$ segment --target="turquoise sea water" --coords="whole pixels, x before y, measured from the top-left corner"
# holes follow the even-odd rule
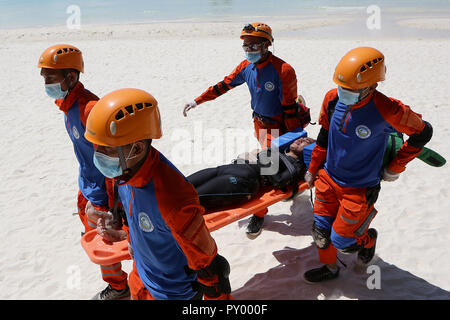
[[[306,16],[330,14],[345,14],[350,11],[361,10],[371,5],[378,5],[383,11],[399,15],[407,15],[417,17],[425,13],[450,17],[450,0],[377,0],[235,0],[130,0],[126,1],[112,0],[99,0],[95,1],[81,0],[0,0],[0,29],[11,28],[64,25],[71,13],[66,12],[70,5],[77,5],[80,9],[80,19],[82,24],[98,24],[149,23],[163,20],[176,21],[220,21],[247,20],[252,21],[258,18],[281,16]]]

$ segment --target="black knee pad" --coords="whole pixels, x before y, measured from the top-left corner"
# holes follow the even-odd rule
[[[359,251],[363,248],[362,246],[356,243],[355,243],[350,246],[342,249],[339,249],[337,250],[345,254],[350,254],[355,253]]]
[[[319,227],[314,223],[313,222],[312,231],[312,235],[315,242],[318,248],[323,249],[327,249],[331,242],[330,238],[331,230],[328,230],[324,228]]]

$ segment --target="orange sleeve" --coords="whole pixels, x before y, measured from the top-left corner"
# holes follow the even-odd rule
[[[225,77],[223,81],[220,82],[213,86],[211,86],[197,98],[195,98],[196,103],[199,104],[209,101],[213,100],[225,93],[229,90],[245,82],[243,78],[240,77],[240,72],[251,63],[246,60],[244,60],[235,68],[231,74]]]
[[[420,154],[423,149],[414,147],[409,145],[407,141],[401,146],[396,156],[392,159],[387,168],[391,171],[398,173],[402,172],[406,169],[406,165]]]
[[[387,97],[376,90],[373,97],[373,100],[378,110],[384,119],[395,129],[410,136],[419,134],[425,129],[425,123],[422,119],[421,115],[414,112],[409,106],[405,105],[400,101],[392,98]],[[406,164],[415,158],[422,150],[422,148],[418,148],[410,145],[407,139],[397,153],[393,160],[388,164],[388,169],[394,172],[401,173],[406,169]]]
[[[297,80],[295,70],[287,63],[283,63],[281,67],[281,74],[280,74],[282,85],[282,98],[281,105],[291,105],[296,102],[297,96]]]
[[[217,247],[215,242],[206,226],[203,216],[204,208],[200,205],[197,193],[193,185],[186,181],[183,175],[165,163],[161,163],[158,167],[158,175],[154,177],[155,192],[159,209],[164,220],[171,230],[172,234],[185,254],[187,258],[189,269],[198,270],[208,266],[217,254]]]
[[[408,135],[416,134],[421,132],[425,126],[425,124],[420,114],[413,112],[410,107],[404,104],[400,101],[392,98],[387,97],[381,93],[376,90],[373,96],[373,100],[378,110],[384,119],[386,121],[394,128],[398,131],[404,133]]]
[[[167,217],[167,222],[169,225],[175,238],[185,254],[187,258],[189,268],[195,270],[199,270],[208,266],[217,254],[217,247],[215,242],[206,226],[203,216],[204,208],[199,205],[188,205],[173,213],[171,217]]]
[[[327,149],[324,148],[320,146],[316,143],[316,144],[311,154],[311,160],[308,169],[309,173],[316,174],[321,166],[325,162],[327,154]]]

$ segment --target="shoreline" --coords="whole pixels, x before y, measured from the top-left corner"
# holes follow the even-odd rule
[[[369,30],[366,25],[367,13],[357,10],[362,12],[349,14],[344,12],[323,14],[294,16],[256,17],[239,17],[225,21],[213,21],[197,18],[128,23],[98,24],[81,24],[80,29],[69,29],[66,25],[0,29],[0,40],[13,42],[32,41],[60,41],[70,37],[70,41],[85,40],[102,40],[133,39],[137,40],[158,39],[189,39],[202,37],[207,38],[233,39],[239,36],[240,26],[248,21],[263,21],[271,26],[276,39],[309,39],[350,40],[409,39],[450,39],[450,17],[445,15],[432,15],[427,17],[415,15],[410,15],[402,17],[385,14],[381,15],[381,22],[379,30]]]
[[[83,4],[79,5],[81,22],[87,25],[136,24],[207,22],[245,22],[263,20],[263,21],[276,20],[282,21],[300,18],[319,17],[337,17],[350,14],[360,14],[369,15],[373,7],[378,8],[382,15],[413,18],[429,18],[450,17],[450,6],[441,4],[426,4],[418,2],[414,4],[408,4],[381,0],[376,3],[369,1],[361,1],[356,4],[344,1],[339,4],[319,1],[315,4],[295,4],[287,10],[280,10],[279,6],[286,2],[291,5],[291,1],[280,0],[277,6],[261,2],[262,6],[256,8],[244,5],[237,10],[232,9],[232,4],[219,3],[213,4],[207,8],[201,5],[202,10],[197,10],[196,3],[188,8],[181,7],[168,11],[163,7],[148,8],[144,7],[134,7],[116,12],[112,9],[100,11],[101,6],[87,7]],[[5,6],[5,12],[0,17],[5,19],[0,26],[0,30],[25,29],[42,27],[47,28],[57,27],[59,22],[63,24],[70,19],[69,12],[63,13],[63,7],[58,7],[54,15],[49,15],[46,20],[44,15],[38,15],[25,20],[17,19],[13,20],[17,12],[17,8]],[[21,12],[20,18],[29,14],[33,14],[32,8],[28,8],[29,11]]]

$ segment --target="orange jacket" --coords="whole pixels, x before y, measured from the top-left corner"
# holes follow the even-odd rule
[[[196,190],[176,168],[158,151],[150,146],[150,151],[144,163],[135,175],[129,181],[119,183],[119,194],[126,212],[129,228],[132,229],[132,216],[140,214],[135,210],[145,207],[146,203],[150,203],[160,216],[183,251],[186,256],[189,267],[194,270],[199,270],[209,265],[217,253],[217,247],[206,226],[203,217],[204,208],[200,204]]]
[[[388,166],[390,170],[399,173],[405,170],[406,164],[413,159],[421,152],[423,145],[431,139],[431,126],[421,119],[421,115],[414,112],[400,101],[386,96],[376,91],[358,103],[350,107],[339,102],[336,88],[328,92],[324,99],[319,119],[319,123],[322,127],[316,146],[312,152],[311,161],[308,171],[315,174],[324,162],[325,168],[332,177],[335,172],[337,176],[346,169],[339,172],[341,164],[353,168],[352,174],[361,163],[352,166],[348,161],[359,161],[354,157],[343,159],[356,149],[362,157],[370,155],[370,159],[367,159],[366,165],[376,157],[377,161],[373,165],[373,170],[380,170],[382,163],[377,158],[381,159],[386,146],[377,146],[387,141],[387,134],[393,129],[411,136],[400,149],[395,157]],[[375,146],[369,139],[377,139],[378,135],[386,136],[385,140],[376,140],[380,143]],[[345,179],[342,174],[338,179]]]

